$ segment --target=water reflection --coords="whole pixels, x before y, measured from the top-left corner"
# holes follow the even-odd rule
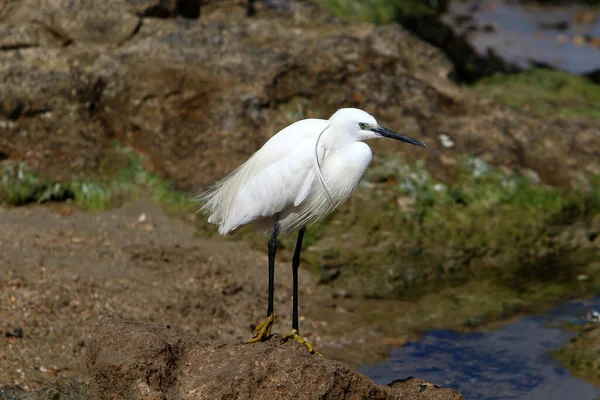
[[[574,4],[557,7],[544,7],[533,5],[525,5],[502,0],[473,0],[469,1],[451,1],[443,20],[454,27],[457,32],[464,34],[477,50],[484,55],[490,48],[509,63],[522,67],[530,67],[532,63],[540,63],[578,74],[583,74],[600,69],[600,20],[592,8],[581,5]]]
[[[573,334],[562,329],[564,322],[582,324],[589,309],[600,309],[600,298],[581,302],[573,302],[543,315],[524,318],[490,332],[462,334],[450,331],[432,331],[426,334],[418,341],[392,351],[388,362],[362,367],[360,371],[382,385],[394,380],[415,376],[434,382],[442,386],[455,388],[461,391],[467,399],[526,399],[531,400],[596,399],[600,394],[600,389],[572,375],[552,358],[552,351],[562,346]]]

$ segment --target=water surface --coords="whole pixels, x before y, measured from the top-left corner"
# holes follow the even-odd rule
[[[451,331],[431,331],[422,336],[419,341],[409,343],[404,347],[392,350],[388,361],[363,367],[359,370],[379,384],[386,384],[394,380],[414,376],[433,382],[441,386],[459,389],[467,400],[491,399],[562,400],[566,399],[591,400],[600,397],[600,388],[572,375],[552,358],[552,352],[565,344],[575,334],[564,329],[564,323],[583,324],[587,310],[600,309],[600,297],[592,300],[573,302],[542,315],[525,317],[492,331],[462,334]]]
[[[540,63],[577,74],[587,73],[600,69],[600,18],[592,18],[598,12],[582,4],[572,4],[554,7],[531,4],[525,5],[505,0],[471,0],[467,1],[452,1],[443,19],[459,33],[463,33],[480,53],[485,54],[490,49],[510,63],[526,69],[534,63]],[[559,24],[565,25],[565,29],[551,29],[547,27]],[[464,20],[464,16],[471,16],[471,20]]]

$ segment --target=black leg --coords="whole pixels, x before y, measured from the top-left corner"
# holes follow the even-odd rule
[[[292,261],[293,283],[293,313],[292,328],[299,332],[298,313],[298,271],[300,263],[300,257],[303,238],[305,231],[304,226],[299,232],[295,249]]]
[[[290,339],[294,339],[299,343],[307,347],[308,351],[312,354],[315,353],[322,357],[322,354],[315,352],[312,344],[302,338],[299,333],[298,308],[298,271],[300,263],[300,258],[303,239],[305,233],[305,229],[303,226],[299,231],[295,249],[292,261],[293,283],[293,307],[292,326],[292,330],[288,335],[284,336],[281,342],[284,343]]]
[[[268,300],[268,304],[267,317],[274,313],[274,277],[275,257],[277,250],[277,236],[280,228],[279,222],[275,222],[272,233],[271,237],[268,243],[269,275]]]

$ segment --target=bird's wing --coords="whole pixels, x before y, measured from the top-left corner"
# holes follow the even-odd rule
[[[293,203],[294,207],[298,206],[305,200],[309,193],[316,175],[315,169],[311,169],[306,176],[304,182]]]
[[[224,182],[222,189],[230,191],[235,198],[231,203],[222,221],[220,231],[229,232],[256,219],[273,216],[290,206],[300,204],[307,196],[315,176],[314,167],[315,142],[318,135],[327,125],[327,121],[314,119],[308,119],[293,124],[276,134],[228,179],[232,183],[232,188],[227,188],[229,182]]]

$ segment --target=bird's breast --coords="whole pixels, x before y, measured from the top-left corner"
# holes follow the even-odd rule
[[[313,169],[310,178],[311,185],[307,196],[292,206],[282,211],[280,222],[281,232],[287,234],[294,230],[312,223],[326,216],[349,197],[363,176],[372,158],[371,149],[363,142],[354,142],[343,147],[326,149],[320,162],[322,175],[327,190],[323,187],[323,183],[316,176]]]
[[[325,157],[322,170],[323,176],[332,195],[339,202],[344,202],[356,187],[364,175],[368,166],[372,159],[372,153],[370,147],[366,144],[362,142],[355,142],[334,151],[328,152]]]

